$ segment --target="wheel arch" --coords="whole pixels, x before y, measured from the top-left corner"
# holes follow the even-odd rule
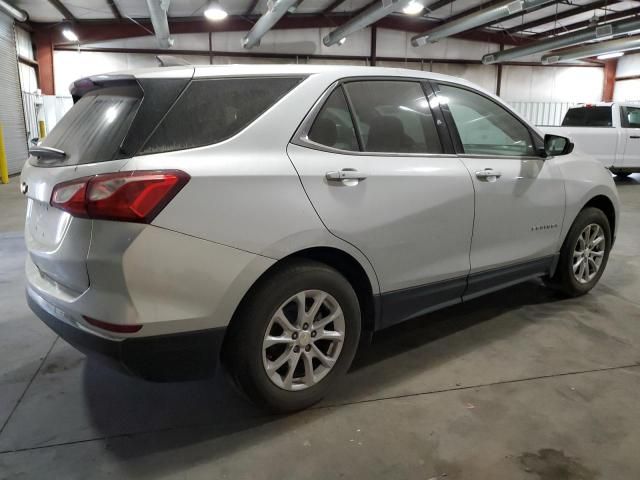
[[[237,327],[242,310],[260,286],[272,275],[279,270],[292,263],[307,260],[317,261],[333,268],[343,275],[353,287],[358,299],[361,310],[361,320],[362,332],[369,335],[375,330],[376,319],[380,312],[380,308],[377,299],[380,297],[374,294],[374,287],[365,269],[355,257],[339,248],[322,246],[306,248],[290,254],[280,259],[266,270],[258,277],[247,291],[237,306],[228,326],[222,349],[223,360],[227,354],[225,346],[229,344],[229,337],[239,330]]]
[[[616,210],[614,204],[608,196],[600,194],[593,197],[589,200],[586,203],[581,209],[580,212],[587,208],[592,207],[597,208],[603,212],[607,218],[609,222],[612,236],[612,242],[615,238],[616,226],[617,219],[616,218]]]

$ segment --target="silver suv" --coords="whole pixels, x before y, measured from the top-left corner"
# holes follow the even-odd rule
[[[425,72],[383,67],[257,66],[198,66],[145,70],[85,78],[72,84],[75,105],[39,147],[33,148],[20,178],[28,201],[25,236],[29,254],[26,266],[28,303],[37,315],[70,344],[105,358],[142,377],[170,379],[209,372],[220,360],[248,397],[277,411],[292,411],[316,403],[349,368],[360,340],[390,325],[538,276],[572,297],[589,292],[603,273],[617,228],[618,198],[610,173],[597,161],[573,151],[568,138],[541,134],[499,99],[464,80]]]

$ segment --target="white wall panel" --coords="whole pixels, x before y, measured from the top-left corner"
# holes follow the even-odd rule
[[[503,70],[502,95],[506,100],[542,102],[576,102],[599,101],[602,93],[603,73],[602,68],[505,66]],[[305,55],[333,55],[370,56],[370,29],[364,29],[350,36],[344,45],[327,47],[321,41],[331,28],[312,29],[271,30],[263,39],[261,46],[250,51],[258,53],[281,53],[301,55],[297,60],[247,58],[238,56],[214,57],[213,63],[304,63],[311,61],[315,63],[366,64],[364,61],[308,60]],[[411,33],[378,28],[377,53],[378,57],[392,57],[416,60],[421,58],[434,59],[478,60],[486,53],[498,50],[498,45],[457,39],[446,39],[437,43],[415,48],[410,45]],[[85,52],[55,52],[56,93],[65,95],[71,81],[80,77],[101,72],[156,65],[155,55]],[[496,90],[497,66],[447,64],[435,61],[432,66],[427,60],[422,66],[419,62],[400,62],[386,63],[379,60],[377,65],[428,70],[465,78],[492,92]],[[246,52],[240,44],[245,32],[213,32],[212,37],[213,51]],[[208,33],[175,35],[175,49],[207,52],[209,45]],[[121,48],[157,48],[155,38],[150,36],[96,43],[86,46]],[[209,63],[206,55],[201,57],[187,57],[193,63]]]
[[[252,49],[251,52],[262,53],[286,53],[316,55],[341,55],[370,56],[370,28],[363,29],[349,36],[344,44],[327,47],[322,43],[322,38],[330,32],[331,28],[297,29],[271,30],[263,38],[260,46]],[[485,54],[498,49],[496,44],[478,42],[456,39],[445,39],[437,43],[419,47],[412,47],[410,43],[412,33],[392,30],[377,29],[377,55],[383,57],[470,59],[478,60]],[[212,50],[235,52],[246,52],[241,43],[245,32],[213,32],[212,37]],[[138,37],[93,43],[85,45],[91,47],[130,48],[158,48],[155,38],[151,36]],[[208,34],[204,33],[172,35],[175,41],[174,50],[208,50]]]
[[[616,74],[617,77],[636,75],[640,75],[640,54],[629,54],[620,58],[618,62]]]
[[[72,82],[80,78],[87,76],[136,68],[157,67],[159,63],[153,54],[134,54],[94,52],[54,51],[54,74],[56,95],[63,96],[69,95],[69,87]],[[199,64],[209,64],[208,56],[189,56],[189,62]]]
[[[448,38],[434,44],[430,44],[419,47],[413,47],[410,42],[413,33],[393,30],[377,29],[377,56],[386,57],[429,58],[470,59],[478,60],[485,54],[498,49],[498,45],[490,43],[484,43],[452,38]],[[367,44],[370,38],[367,37]]]
[[[613,101],[640,101],[640,79],[635,79],[633,80],[617,81],[615,87]]]
[[[22,91],[27,92],[34,92],[38,87],[36,73],[35,68],[31,66],[22,63],[18,63],[19,74],[21,87]]]
[[[495,66],[475,65],[445,64],[434,63],[432,71],[465,79],[476,84],[486,90],[492,93],[496,93],[496,86],[497,78]]]
[[[598,67],[541,67],[519,66],[503,66],[503,80],[501,90],[501,96],[508,101],[565,102],[595,102],[601,100],[604,77],[603,69]]]
[[[366,56],[370,55],[370,29],[364,29],[349,36],[345,44],[326,47],[322,42],[322,38],[330,32],[331,28],[319,29],[287,29],[271,30],[263,37],[260,46],[253,48],[250,52],[261,53],[284,53],[306,55],[343,55]],[[236,52],[248,52],[242,46],[241,40],[247,32],[213,32],[212,37],[212,50]],[[92,43],[86,45],[93,47],[124,48],[158,48],[155,37],[149,36],[131,38]],[[208,51],[209,43],[207,32],[194,34],[177,34],[172,36],[175,42],[173,50],[199,50]],[[170,54],[170,49],[166,52]]]
[[[18,27],[15,28],[16,45],[17,55],[29,59],[34,60],[34,54],[32,42],[30,33],[23,29]]]

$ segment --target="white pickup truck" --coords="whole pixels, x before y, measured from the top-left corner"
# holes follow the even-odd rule
[[[635,172],[640,172],[640,105],[636,105],[621,103],[596,103],[576,106],[568,110],[560,127],[543,127],[544,132],[569,137],[577,149],[598,159],[617,176],[625,176]]]

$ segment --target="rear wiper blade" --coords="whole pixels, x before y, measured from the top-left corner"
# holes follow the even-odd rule
[[[63,159],[66,157],[66,153],[62,150],[50,147],[40,146],[36,146],[29,149],[29,154],[35,156],[39,158],[48,159]]]

